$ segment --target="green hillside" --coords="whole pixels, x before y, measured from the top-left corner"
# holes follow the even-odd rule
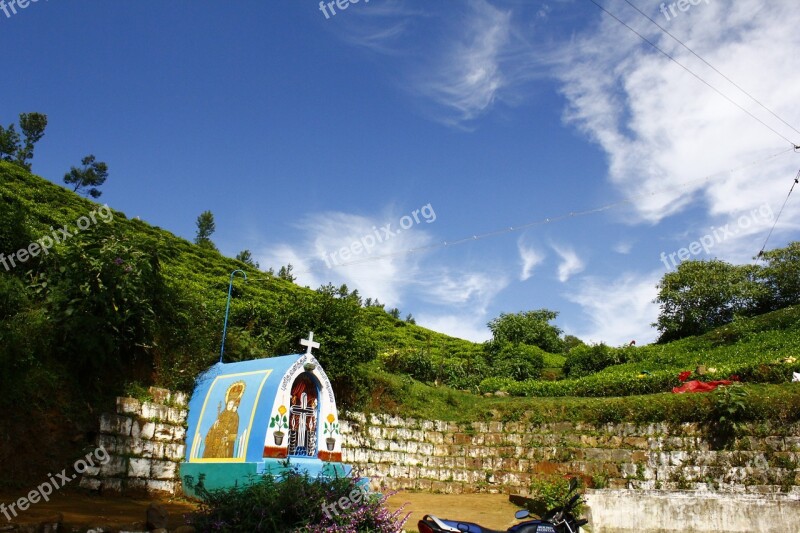
[[[320,293],[223,256],[214,250],[197,246],[162,229],[113,210],[113,220],[107,224],[99,221],[53,249],[48,255],[29,260],[10,272],[0,268],[1,276],[13,275],[32,285],[42,281],[35,277],[54,267],[66,269],[64,249],[79,245],[89,250],[97,240],[115,240],[126,244],[112,251],[144,256],[140,260],[155,264],[164,287],[159,288],[173,300],[163,302],[167,316],[152,316],[153,322],[171,321],[167,332],[180,338],[156,338],[158,345],[141,349],[151,352],[157,363],[152,376],[156,384],[187,389],[195,372],[217,361],[230,272],[237,269],[247,271],[248,282],[239,277],[235,279],[225,359],[235,360],[298,352],[298,341],[312,329],[322,344],[318,357],[323,363],[338,350],[362,350],[365,362],[377,355],[410,350],[422,353],[433,362],[460,356],[466,358],[481,347],[471,342],[450,337],[392,317],[381,307],[360,307],[355,327],[336,329],[335,320]],[[15,219],[18,230],[20,221],[25,236],[15,238],[21,248],[63,226],[75,227],[78,220],[101,206],[8,163],[0,162],[0,192],[6,204],[5,217]],[[354,294],[336,286],[327,290],[337,301]],[[104,250],[92,258],[101,261]],[[356,346],[343,346],[350,341]]]
[[[491,322],[494,340],[484,345],[456,339],[395,318],[381,307],[367,306],[361,295],[344,287],[305,288],[279,276],[252,267],[93,202],[11,164],[0,161],[0,337],[0,455],[0,484],[22,483],[63,463],[93,438],[98,412],[109,409],[116,394],[137,394],[150,384],[190,391],[196,376],[217,361],[230,274],[238,268],[247,272],[248,282],[238,275],[235,279],[225,357],[229,361],[298,352],[300,339],[312,330],[322,345],[316,354],[328,372],[342,407],[463,422],[475,420],[588,421],[714,421],[733,404],[735,419],[748,420],[768,418],[791,422],[800,418],[800,385],[789,383],[800,365],[800,307],[791,305],[751,318],[740,318],[706,333],[663,344],[638,347],[587,346],[548,324],[558,313],[542,310],[502,316]],[[743,396],[670,394],[684,371],[703,381],[737,376],[748,385]],[[789,289],[787,302],[796,302],[799,243],[773,253],[782,260],[771,271]],[[31,244],[48,245],[61,240],[45,253]]]

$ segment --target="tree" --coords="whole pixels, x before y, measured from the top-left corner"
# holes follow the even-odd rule
[[[575,336],[571,335],[566,335],[564,338],[564,353],[567,354],[574,348],[585,345],[585,343],[579,338]]]
[[[416,324],[416,320],[415,319],[411,313],[410,313],[406,316],[405,321],[408,323],[414,325]]]
[[[296,279],[292,272],[293,268],[293,264],[289,264],[285,266],[282,266],[279,270],[278,274],[278,278],[288,281],[293,283]]]
[[[390,309],[388,312],[388,314],[394,318],[399,320],[400,316],[400,311],[397,307]]]
[[[19,123],[24,139],[23,143],[13,124],[6,128],[0,127],[0,159],[14,163],[23,168],[30,170],[32,165],[28,162],[32,159],[34,152],[34,145],[43,137],[47,124],[47,114],[35,113],[20,113],[19,118]]]
[[[252,258],[252,254],[250,250],[246,249],[236,255],[236,260],[240,261],[258,270],[260,267],[259,263]]]
[[[680,264],[676,270],[665,275],[658,286],[659,292],[655,302],[661,305],[657,322],[653,324],[661,333],[658,342],[666,342],[694,335],[698,335],[731,322],[736,315],[748,316],[758,313],[768,297],[768,289],[766,285],[759,282],[760,268],[752,265],[735,266],[719,260],[710,261],[686,261]]]
[[[795,241],[784,248],[772,250],[761,255],[766,264],[762,271],[762,278],[770,293],[769,311],[800,303],[800,241]]]
[[[87,194],[93,198],[98,198],[103,194],[97,187],[102,186],[108,177],[108,167],[106,163],[97,161],[94,155],[90,155],[85,157],[81,160],[82,168],[71,167],[70,172],[66,173],[63,180],[65,184],[73,186],[73,192],[78,192],[82,189],[85,189],[83,194]]]
[[[215,225],[213,213],[208,210],[199,215],[196,222],[197,227],[197,231],[195,239],[195,244],[199,245],[199,246],[216,250],[216,246],[213,243],[210,238],[215,231]]]
[[[537,347],[547,352],[554,353],[562,353],[564,348],[564,342],[561,338],[562,329],[549,323],[558,316],[557,312],[546,309],[541,309],[513,314],[503,314],[488,323],[488,327],[492,332],[493,338],[489,346],[490,352],[496,352],[500,350],[507,344],[524,344]]]

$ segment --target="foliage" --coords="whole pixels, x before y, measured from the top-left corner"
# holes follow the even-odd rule
[[[19,134],[12,123],[7,129],[0,126],[0,159],[11,162],[27,170],[32,167],[29,161],[33,158],[35,144],[43,137],[47,122],[47,114],[35,113],[20,113],[19,118],[19,123],[25,142],[21,141]]]
[[[770,289],[771,309],[778,309],[789,306],[800,304],[800,241],[791,242],[787,247],[764,252],[760,258],[766,262],[761,274],[765,284]]]
[[[213,213],[208,210],[199,215],[196,222],[197,230],[194,243],[202,247],[217,250],[210,238],[215,231],[215,225]]]
[[[531,480],[530,491],[530,502],[527,506],[528,510],[537,515],[542,516],[549,510],[562,507],[567,502],[567,498],[569,491],[570,478],[554,474],[535,477]],[[580,506],[573,511],[578,515],[580,515],[581,510]]]
[[[590,346],[584,344],[576,346],[570,351],[564,363],[564,372],[571,378],[579,378],[593,374],[610,366],[621,364],[627,362],[626,349],[612,348],[602,343]]]
[[[190,479],[188,484],[195,489],[203,501],[200,511],[190,518],[191,525],[201,531],[282,533],[287,532],[306,533],[338,532],[369,533],[399,533],[408,517],[401,517],[401,510],[391,513],[384,507],[387,496],[365,493],[357,479],[350,477],[312,477],[294,467],[277,476],[267,474],[238,487],[208,491],[204,488],[201,480],[195,485]],[[348,508],[337,503],[344,498],[348,503]]]
[[[557,312],[545,309],[541,309],[511,314],[503,313],[498,317],[489,322],[488,326],[494,336],[489,347],[490,351],[500,351],[505,344],[524,344],[537,347],[547,352],[554,353],[561,353],[564,349],[564,342],[560,336],[562,332],[560,328],[549,323],[558,316]]]
[[[253,259],[251,251],[248,249],[242,251],[237,254],[236,259],[255,269],[259,269],[260,267],[259,263]]]
[[[544,351],[537,347],[524,344],[506,344],[494,358],[493,361],[494,375],[520,381],[539,378],[544,364]]]
[[[785,249],[767,252],[764,256],[767,262],[767,267],[748,265],[735,266],[718,260],[708,261],[687,261],[680,264],[676,271],[667,273],[658,285],[659,292],[656,301],[660,306],[660,313],[655,325],[661,333],[659,342],[665,342],[701,334],[729,323],[737,316],[752,316],[796,303],[800,294],[800,245],[794,243]]]
[[[108,167],[106,163],[97,161],[94,155],[90,155],[85,157],[81,160],[82,168],[72,167],[68,173],[66,173],[63,179],[64,183],[73,187],[73,192],[78,192],[82,190],[93,198],[99,198],[103,193],[97,188],[104,184],[108,176]]]
[[[156,338],[155,318],[165,293],[157,252],[145,243],[123,235],[119,228],[112,225],[99,225],[90,232],[81,232],[69,239],[57,254],[52,254],[46,259],[52,263],[48,277],[47,298],[52,319],[60,330],[59,349],[64,358],[91,375],[101,369],[119,369],[146,357]],[[146,359],[140,363],[150,365]]]
[[[407,374],[420,381],[427,382],[433,382],[436,378],[436,368],[428,355],[422,350],[410,348],[401,350],[388,350],[380,355],[380,360],[383,365],[388,371],[399,374]]]

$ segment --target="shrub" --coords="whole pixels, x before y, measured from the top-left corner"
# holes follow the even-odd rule
[[[301,472],[295,466],[279,476],[267,474],[241,486],[208,491],[204,488],[202,479],[195,485],[191,479],[186,481],[203,500],[200,511],[188,519],[198,531],[289,533],[349,532],[356,533],[399,533],[409,516],[401,517],[402,509],[391,513],[384,506],[387,496],[367,493],[363,498],[352,499],[351,494],[365,494],[359,485],[359,480],[353,477],[310,477],[307,472]],[[353,503],[346,509],[342,505],[330,506],[344,497]]]
[[[564,371],[572,378],[576,378],[586,376],[600,371],[610,366],[625,363],[627,360],[627,349],[613,348],[601,343],[601,344],[589,346],[585,345],[576,346],[569,353],[564,364]]]
[[[494,358],[493,373],[496,376],[510,378],[519,381],[539,378],[544,364],[544,352],[538,347],[522,344],[506,344]]]

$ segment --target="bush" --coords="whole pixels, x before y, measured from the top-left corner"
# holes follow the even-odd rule
[[[422,350],[412,349],[394,350],[381,354],[381,362],[388,371],[395,373],[407,374],[420,381],[427,382],[431,382],[436,378],[435,369],[430,357],[425,354]]]
[[[350,532],[357,533],[399,533],[409,516],[401,517],[402,509],[391,514],[384,506],[387,497],[364,492],[356,478],[350,477],[335,478],[311,477],[295,467],[286,471],[278,477],[268,474],[242,486],[209,491],[204,488],[201,479],[196,485],[190,480],[186,481],[203,500],[200,511],[189,519],[190,523],[199,531],[290,533]],[[331,507],[343,497],[353,503],[347,509],[339,505]]]
[[[627,355],[625,349],[613,348],[601,343],[601,344],[589,346],[585,345],[576,346],[569,353],[564,364],[564,370],[570,378],[577,378],[589,375],[600,371],[610,366],[625,363],[627,360]]]
[[[494,358],[492,375],[500,377],[504,377],[520,381],[531,379],[538,379],[544,366],[544,352],[537,347],[523,344],[505,344]]]

